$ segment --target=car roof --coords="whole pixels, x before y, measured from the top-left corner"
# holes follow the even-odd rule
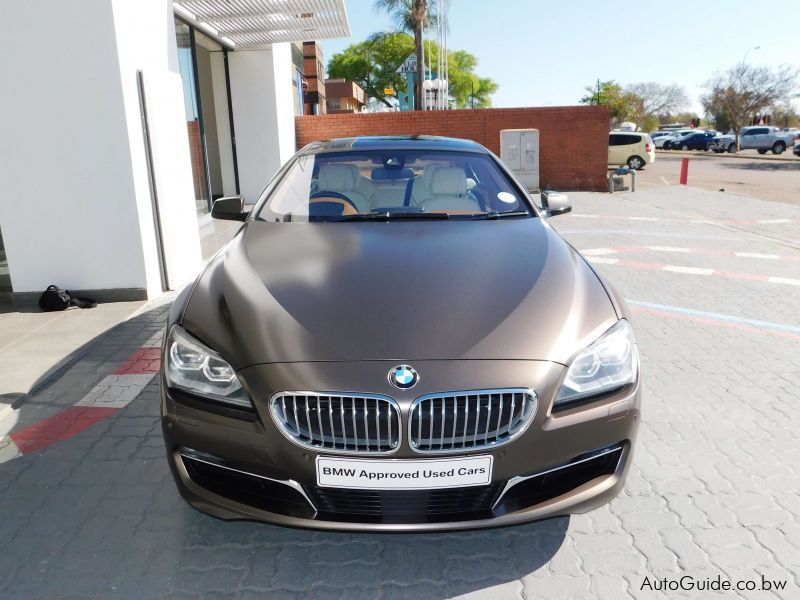
[[[331,139],[313,142],[301,149],[301,154],[313,154],[333,152],[369,150],[408,149],[419,150],[444,150],[479,153],[485,154],[489,152],[483,146],[472,140],[439,136],[417,135],[394,135],[392,136],[362,136]]]

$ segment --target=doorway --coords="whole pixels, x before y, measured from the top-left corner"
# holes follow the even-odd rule
[[[3,242],[2,234],[2,230],[0,227],[0,294],[10,293],[12,290],[10,275],[7,258]]]
[[[196,210],[199,218],[209,213],[214,200],[221,197],[238,193],[238,175],[235,162],[235,149],[233,145],[233,126],[229,106],[229,89],[226,50],[222,45],[180,20],[176,18],[176,31],[179,65],[183,83],[184,101],[190,150]]]

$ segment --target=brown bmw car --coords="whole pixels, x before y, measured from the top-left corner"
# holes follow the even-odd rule
[[[195,508],[224,519],[251,519],[305,527],[356,530],[445,530],[505,525],[589,510],[613,498],[622,488],[630,464],[640,413],[639,365],[636,344],[622,298],[548,225],[548,217],[570,210],[564,195],[543,196],[540,208],[496,156],[475,142],[437,137],[366,137],[314,143],[303,149],[275,176],[249,213],[238,198],[221,199],[214,204],[213,217],[244,221],[238,233],[172,305],[163,351],[162,384],[163,428],[169,462],[181,495]]]

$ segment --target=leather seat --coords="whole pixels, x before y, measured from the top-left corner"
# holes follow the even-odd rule
[[[431,194],[421,205],[426,212],[441,211],[452,211],[481,212],[480,206],[477,201],[467,195],[467,178],[463,169],[458,167],[442,167],[435,170],[431,178]]]
[[[320,166],[317,182],[317,188],[319,192],[331,191],[341,193],[354,203],[359,212],[368,213],[370,209],[369,197],[359,189],[359,183],[362,178],[358,169],[355,165],[347,164],[327,164]]]
[[[445,165],[433,163],[425,167],[420,175],[416,177],[412,185],[411,198],[410,204],[417,207],[421,206],[422,202],[431,197],[431,190],[430,186],[432,177],[434,173]]]
[[[383,167],[372,170],[371,179],[373,190],[370,203],[373,210],[378,209],[400,207],[404,205],[406,191],[409,181],[414,178],[414,172],[411,168],[397,169],[387,169]]]

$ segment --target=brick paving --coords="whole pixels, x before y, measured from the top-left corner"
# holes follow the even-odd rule
[[[800,210],[793,207],[681,188],[668,188],[631,194],[572,194],[576,214],[598,214],[597,219],[565,215],[551,221],[577,249],[631,248],[626,258],[696,270],[639,269],[612,263],[595,263],[630,302],[641,353],[645,387],[643,421],[631,476],[623,494],[606,506],[587,514],[502,529],[444,534],[352,534],[305,531],[244,522],[222,522],[196,512],[180,501],[166,465],[158,418],[157,353],[146,349],[157,346],[167,304],[158,303],[97,341],[84,358],[22,406],[10,436],[0,436],[0,598],[311,598],[438,598],[464,595],[479,598],[800,598],[800,355],[796,333],[800,304],[797,288],[762,279],[733,279],[700,274],[712,269],[791,279],[800,278]],[[9,442],[15,434],[74,410],[112,411],[73,436],[26,455]],[[716,594],[703,591],[652,591],[655,580],[684,578],[757,582],[757,590]],[[761,591],[762,578],[788,582],[784,591]],[[789,260],[755,260],[734,253],[778,255]],[[658,248],[686,246],[698,251],[668,253]]]

